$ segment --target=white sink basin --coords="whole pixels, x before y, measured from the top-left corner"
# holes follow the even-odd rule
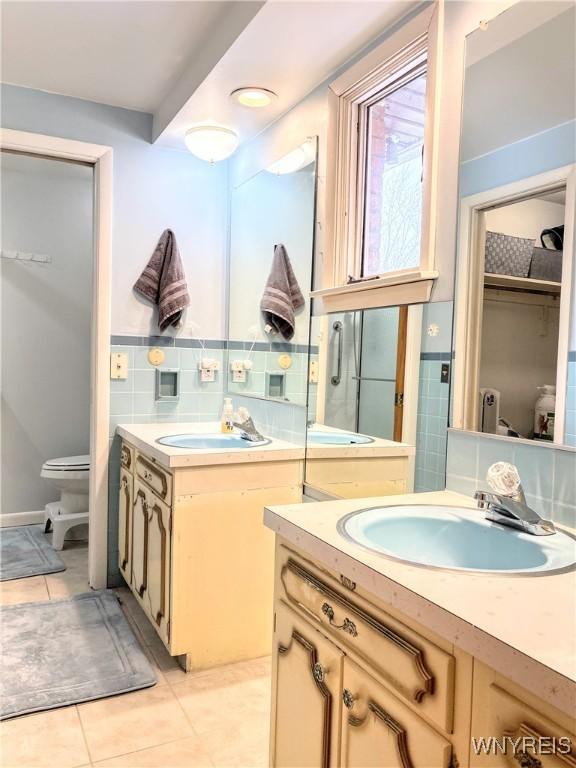
[[[311,430],[307,432],[307,443],[314,445],[355,445],[372,443],[374,440],[367,436],[354,433],[342,432],[334,432],[315,430]]]
[[[548,536],[534,536],[484,519],[481,511],[463,508],[426,505],[407,505],[365,509],[347,515],[339,522],[338,529],[343,536],[372,551],[414,565],[433,568],[512,575],[544,575],[573,567],[576,562],[576,539],[560,531]]]
[[[268,438],[258,441],[251,441],[236,434],[191,434],[185,434],[165,436],[158,439],[158,443],[166,446],[194,450],[198,449],[225,450],[233,450],[252,449],[267,445],[271,442]]]

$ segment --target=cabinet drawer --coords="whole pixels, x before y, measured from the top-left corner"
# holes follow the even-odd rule
[[[297,607],[323,627],[323,631],[338,641],[340,645],[350,649],[366,663],[370,665],[396,693],[412,704],[448,733],[452,732],[454,696],[454,657],[382,611],[372,610],[336,590],[330,583],[312,570],[308,563],[303,563],[290,554],[285,560],[281,569],[281,584],[282,598],[291,605]]]
[[[141,454],[137,452],[135,465],[137,477],[143,481],[147,487],[151,489],[161,500],[168,504],[171,504],[172,486],[172,476],[150,460]]]
[[[576,768],[576,739],[574,719],[556,712],[542,702],[535,702],[537,706],[547,710],[546,714],[530,706],[531,697],[517,690],[522,700],[504,688],[509,683],[477,661],[475,666],[471,748],[470,761],[471,768],[518,768],[525,765],[534,768]]]
[[[120,459],[121,467],[129,471],[129,472],[133,472],[134,456],[134,449],[127,442],[122,442],[121,449],[121,454]]]
[[[342,744],[340,765],[344,768],[449,768],[452,764],[452,745],[385,688],[377,683],[363,670],[345,657],[344,664],[342,702]]]

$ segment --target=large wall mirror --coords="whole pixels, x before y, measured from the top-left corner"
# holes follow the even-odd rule
[[[308,377],[308,421],[305,476],[308,492],[342,498],[378,496],[444,489],[451,353],[452,302],[421,305],[395,306],[312,317],[311,349]]]
[[[462,140],[461,144],[459,245],[456,294],[456,340],[454,422],[456,427],[498,436],[576,446],[576,298],[574,256],[574,220],[576,177],[576,45],[576,6],[563,2],[519,2],[467,37]]]
[[[317,139],[313,136],[274,163],[234,189],[231,195],[228,349],[228,358],[226,374],[228,393],[275,400],[304,406],[306,402],[306,373],[309,341],[310,299],[314,245]]]

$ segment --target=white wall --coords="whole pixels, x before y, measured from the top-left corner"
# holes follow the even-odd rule
[[[41,465],[47,458],[88,453],[89,444],[90,328],[92,271],[92,241],[93,171],[90,167],[30,157],[2,154],[0,161],[2,188],[2,249],[49,255],[51,263],[39,265],[1,259],[2,307],[1,311],[2,389],[1,425],[2,429],[2,514],[37,510],[58,497],[50,482],[40,478]]]
[[[544,229],[562,225],[564,221],[564,204],[534,198],[487,211],[484,215],[486,230],[522,238],[535,239],[537,248],[541,246],[540,235]]]
[[[2,123],[5,127],[107,145],[114,149],[113,168],[112,334],[143,335],[158,334],[155,314],[148,303],[133,295],[132,286],[147,262],[162,231],[166,228],[174,229],[183,259],[191,300],[180,335],[207,338],[225,338],[225,253],[227,233],[227,164],[210,165],[193,157],[189,152],[163,148],[151,144],[152,115],[9,85],[2,85]]]

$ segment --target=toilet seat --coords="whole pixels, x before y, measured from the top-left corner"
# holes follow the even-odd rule
[[[44,463],[42,469],[49,471],[85,471],[90,469],[90,455],[81,455],[79,456],[72,456],[50,459]]]

